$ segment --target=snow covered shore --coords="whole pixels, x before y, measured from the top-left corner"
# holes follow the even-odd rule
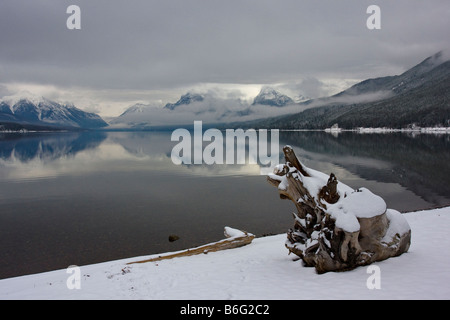
[[[294,261],[294,255],[289,255],[284,245],[286,234],[254,239],[252,243],[244,247],[205,254],[147,263],[127,265],[128,262],[143,260],[153,256],[133,258],[80,267],[80,288],[69,289],[67,283],[75,273],[67,273],[67,269],[39,274],[0,280],[0,300],[18,299],[22,300],[29,299],[59,300],[74,299],[147,299],[170,300],[267,300],[342,299],[450,299],[450,272],[448,268],[450,261],[450,241],[448,235],[450,227],[450,207],[414,212],[405,214],[412,231],[412,242],[409,251],[401,256],[376,263],[379,268],[380,289],[369,289],[367,283],[372,274],[368,267],[361,267],[351,271],[337,273],[331,272],[320,275],[312,268],[304,268],[300,261]]]
[[[337,127],[332,127],[324,129],[325,132],[333,134],[338,134],[344,132],[354,132],[362,134],[369,134],[378,133],[376,134],[385,133],[398,133],[421,134],[437,134],[435,135],[444,134],[450,134],[450,127],[426,127],[398,128],[376,127],[377,128],[367,127],[361,127],[354,129],[344,129]]]

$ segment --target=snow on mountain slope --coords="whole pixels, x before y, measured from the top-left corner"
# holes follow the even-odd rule
[[[345,96],[352,96],[371,93],[382,92],[393,94],[400,94],[409,90],[416,88],[424,83],[434,81],[442,76],[443,73],[447,73],[442,66],[445,63],[449,61],[442,52],[439,52],[427,58],[420,63],[399,75],[382,77],[365,80],[334,96],[336,97]]]
[[[260,92],[254,99],[254,101],[252,105],[266,105],[270,106],[281,107],[293,104],[295,103],[291,98],[281,93],[270,87],[263,87]]]
[[[304,109],[297,104],[290,98],[271,88],[264,88],[255,99],[252,105],[245,100],[237,98],[225,98],[209,93],[201,93],[203,94],[189,92],[183,95],[174,103],[168,103],[163,107],[141,104],[134,105],[125,110],[120,116],[110,120],[110,124],[114,127],[145,128],[151,126],[176,125],[184,125],[189,124],[196,120],[201,120],[206,123],[221,123],[245,121],[298,112]],[[253,107],[256,103],[257,107]]]
[[[182,95],[180,99],[175,103],[167,103],[164,108],[168,109],[173,110],[180,106],[184,105],[188,105],[195,102],[202,102],[205,98],[204,96],[199,94],[189,92],[183,95]]]
[[[58,126],[63,126],[83,128],[98,128],[107,126],[107,123],[102,120],[100,116],[77,109],[73,104],[61,104],[43,97],[39,97],[30,95],[16,95],[5,97],[0,101],[0,120],[11,122],[34,124],[44,124]]]

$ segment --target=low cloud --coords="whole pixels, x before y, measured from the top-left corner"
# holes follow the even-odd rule
[[[8,96],[12,94],[8,89],[6,85],[0,84],[0,99],[6,96]]]
[[[113,127],[131,127],[154,126],[193,124],[194,121],[202,121],[207,124],[239,122],[248,121],[291,114],[298,113],[310,108],[333,104],[348,104],[369,102],[389,97],[393,93],[389,92],[382,91],[374,93],[364,94],[356,96],[350,96],[346,95],[314,100],[307,104],[295,104],[282,107],[278,107],[263,105],[253,105],[246,101],[239,99],[221,99],[213,94],[203,94],[204,100],[200,102],[194,102],[187,105],[181,105],[173,110],[167,109],[159,106],[145,105],[141,105],[133,106],[137,109],[132,112],[128,112],[119,117],[114,119],[111,123]]]
[[[144,126],[149,125],[153,126],[168,125],[176,125],[191,124],[195,121],[202,121],[209,124],[220,123],[226,123],[259,119],[293,113],[300,112],[308,108],[298,105],[294,105],[282,107],[276,107],[261,105],[252,105],[246,101],[239,99],[220,99],[212,95],[204,95],[204,100],[200,102],[196,102],[185,105],[180,105],[176,109],[172,110],[160,107],[148,105],[138,105],[136,110],[124,114],[118,118],[114,119],[111,124],[118,127],[123,126]]]

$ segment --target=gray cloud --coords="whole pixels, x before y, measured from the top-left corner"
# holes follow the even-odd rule
[[[29,83],[67,88],[87,88],[91,90],[167,90],[207,83],[255,84],[290,83],[305,84],[304,90],[320,95],[325,90],[324,79],[359,79],[399,73],[438,51],[450,46],[448,39],[450,4],[449,0],[406,0],[390,1],[331,0],[311,1],[287,0],[272,1],[266,0],[177,0],[155,1],[141,0],[125,1],[95,0],[60,1],[54,0],[1,0],[0,8],[0,83]],[[366,28],[366,9],[371,4],[378,4],[382,11],[382,30],[371,31]],[[66,9],[71,3],[81,7],[81,30],[67,30],[66,25]]]
[[[7,88],[5,85],[0,84],[0,98],[4,96],[8,96],[8,95],[12,94]]]

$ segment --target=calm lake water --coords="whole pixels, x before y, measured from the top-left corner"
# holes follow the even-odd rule
[[[285,233],[292,225],[291,212],[295,209],[289,201],[279,199],[277,190],[268,184],[258,165],[174,165],[170,157],[171,150],[178,143],[170,141],[171,132],[92,132],[82,133],[0,134],[0,278],[4,278],[65,268],[71,265],[83,265],[156,253],[179,250],[222,239],[224,226],[246,230],[258,235]],[[334,172],[339,180],[354,188],[365,187],[384,198],[390,208],[407,211],[450,205],[450,135],[365,134],[343,133],[336,136],[323,132],[280,132],[280,148],[287,144],[291,145],[299,158],[306,166],[327,173]],[[170,234],[176,234],[181,238],[174,242],[167,241]]]

